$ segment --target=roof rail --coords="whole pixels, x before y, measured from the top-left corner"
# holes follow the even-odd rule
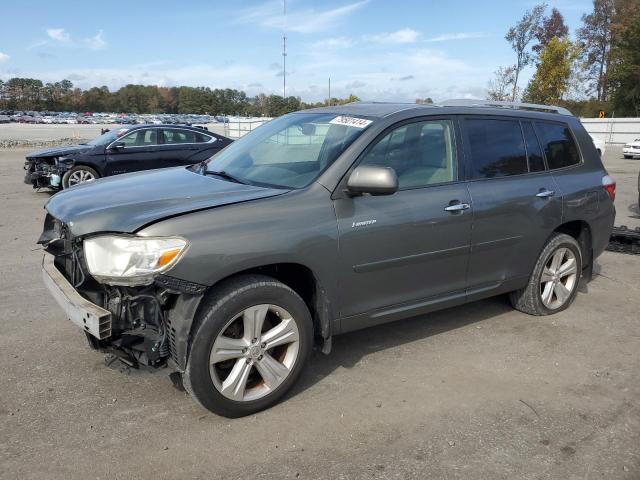
[[[537,104],[516,102],[475,99],[451,99],[439,103],[439,105],[446,106],[488,107],[505,108],[556,113],[570,116],[574,115],[569,110],[563,107]]]

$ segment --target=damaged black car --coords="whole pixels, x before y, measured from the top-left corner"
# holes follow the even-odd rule
[[[141,125],[128,128],[119,128],[106,132],[88,143],[51,148],[26,155],[24,182],[38,188],[62,189],[103,177],[144,170],[189,165],[205,160],[227,146],[232,140],[220,135],[214,134],[203,127],[156,125]]]

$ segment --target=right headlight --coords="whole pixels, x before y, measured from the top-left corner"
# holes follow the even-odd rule
[[[87,266],[92,276],[100,282],[112,285],[147,285],[152,283],[155,275],[175,265],[187,247],[187,241],[179,237],[150,237],[115,235],[103,235],[84,240],[84,253]]]

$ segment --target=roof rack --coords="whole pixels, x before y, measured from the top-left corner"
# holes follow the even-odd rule
[[[567,109],[563,107],[543,105],[537,104],[516,102],[468,99],[452,99],[439,103],[439,105],[446,106],[488,107],[505,108],[520,110],[538,111],[558,114],[572,116],[572,113]]]

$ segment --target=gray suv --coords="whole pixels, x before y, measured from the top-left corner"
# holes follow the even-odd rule
[[[38,242],[45,246],[42,278],[71,321],[83,329],[91,347],[117,355],[130,365],[170,366],[192,396],[209,410],[230,418],[250,414],[275,404],[299,378],[314,346],[329,354],[334,335],[507,293],[516,309],[534,315],[549,315],[566,309],[574,301],[581,276],[588,278],[595,258],[605,250],[614,221],[615,183],[608,175],[589,136],[578,120],[564,109],[539,105],[453,102],[434,106],[358,103],[289,114],[269,122],[200,164],[106,178],[57,193],[49,200],[43,234]]]

